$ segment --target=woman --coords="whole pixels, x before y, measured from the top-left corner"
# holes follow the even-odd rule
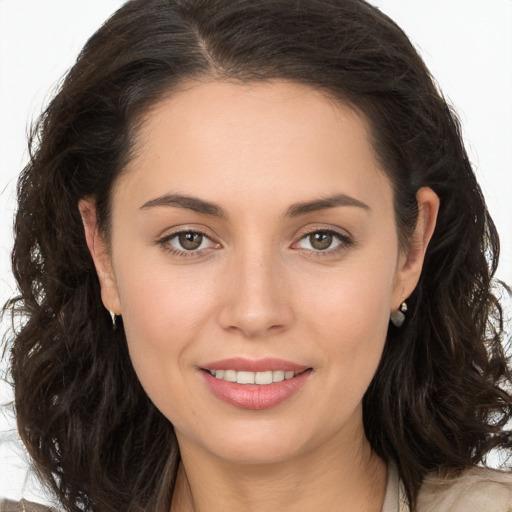
[[[134,0],[125,5],[90,40],[39,124],[31,161],[21,176],[13,262],[21,296],[11,305],[27,319],[13,340],[12,365],[19,430],[40,475],[53,489],[63,510],[199,512],[205,510],[383,511],[510,510],[512,506],[511,474],[476,467],[493,448],[511,449],[506,423],[511,418],[510,373],[504,352],[500,303],[490,290],[498,256],[498,238],[462,144],[458,124],[406,36],[389,18],[361,0],[288,1]]]

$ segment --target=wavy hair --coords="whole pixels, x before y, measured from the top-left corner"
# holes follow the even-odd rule
[[[20,293],[3,308],[23,317],[22,325],[11,335],[11,367],[19,432],[43,481],[49,484],[67,511],[120,511],[164,510],[170,502],[180,456],[173,428],[144,392],[131,365],[122,323],[114,331],[101,301],[99,282],[86,244],[77,201],[89,195],[96,199],[99,224],[108,239],[110,191],[132,155],[133,141],[143,114],[186,80],[205,77],[242,83],[279,79],[308,85],[362,112],[370,123],[374,151],[393,186],[396,222],[401,243],[407,245],[418,216],[416,194],[420,187],[431,187],[442,201],[437,224],[418,285],[409,300],[408,318],[401,330],[390,325],[381,363],[362,403],[365,433],[374,451],[387,462],[395,462],[414,511],[419,488],[426,473],[435,470],[458,471],[483,462],[491,448],[512,449],[506,422],[512,417],[511,376],[504,350],[502,310],[491,288],[499,251],[498,237],[462,143],[459,123],[409,40],[393,21],[363,0],[131,0],[120,9],[89,40],[55,96],[35,126],[30,140],[31,158],[19,178],[13,268]]]

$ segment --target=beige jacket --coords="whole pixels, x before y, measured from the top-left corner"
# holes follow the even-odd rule
[[[9,500],[0,500],[0,512],[53,512],[56,510],[45,506],[24,500],[18,502]]]
[[[447,479],[430,475],[426,477],[421,487],[418,500],[418,512],[512,512],[512,474],[484,468],[473,468],[457,478]],[[403,486],[394,467],[390,466],[388,473],[388,483],[382,512],[409,512]],[[5,500],[0,502],[0,512],[56,512],[50,508],[23,500],[19,502]]]
[[[454,478],[440,478],[434,475],[428,475],[423,482],[419,492],[417,512],[512,512],[512,473],[482,468],[474,468],[465,472],[461,476]],[[388,472],[388,483],[382,512],[409,512],[405,492],[395,469],[392,465]]]

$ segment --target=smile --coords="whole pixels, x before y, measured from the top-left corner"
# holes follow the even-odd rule
[[[298,372],[281,370],[251,372],[253,371],[239,371],[232,369],[223,370],[208,370],[212,376],[213,376],[217,379],[240,384],[248,384],[267,385],[284,381],[285,380],[291,379],[296,376]]]
[[[313,368],[286,360],[271,358],[256,360],[241,358],[232,358],[208,363],[200,367],[203,380],[208,390],[220,400],[236,408],[250,410],[259,410],[272,408],[288,400],[306,385],[313,371]]]

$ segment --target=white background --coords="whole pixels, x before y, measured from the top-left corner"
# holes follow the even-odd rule
[[[419,49],[445,94],[455,106],[462,120],[466,142],[486,197],[502,238],[502,257],[498,276],[512,285],[512,0],[372,0],[401,25]],[[60,79],[72,64],[78,52],[90,35],[122,2],[118,0],[0,0],[0,304],[15,293],[9,260],[16,177],[26,161],[26,135],[30,122],[37,117]],[[42,500],[38,486],[27,477],[27,466],[17,445],[12,415],[5,409],[0,415],[0,495],[18,499],[22,496]],[[10,400],[10,389],[0,383],[0,404]],[[8,325],[5,320],[0,326],[0,336],[5,334]]]

